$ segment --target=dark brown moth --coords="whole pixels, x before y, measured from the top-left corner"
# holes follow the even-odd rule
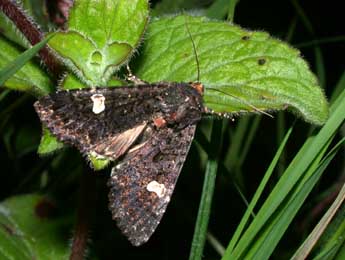
[[[147,241],[156,229],[164,213],[172,195],[176,182],[186,157],[193,138],[196,126],[205,109],[202,102],[202,85],[198,83],[169,83],[164,82],[159,83],[113,88],[96,88],[66,91],[60,91],[41,98],[34,105],[42,123],[60,140],[76,147],[83,153],[116,161],[116,165],[112,170],[108,183],[110,189],[109,196],[109,207],[113,216],[122,232],[126,235],[133,245],[139,246]]]

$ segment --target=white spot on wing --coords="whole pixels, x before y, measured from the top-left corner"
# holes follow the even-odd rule
[[[165,197],[164,196],[166,193],[167,189],[166,189],[164,184],[161,184],[156,181],[151,181],[146,187],[146,188],[149,192],[153,192],[156,193],[159,198]]]
[[[101,94],[95,94],[91,96],[91,99],[93,103],[92,111],[96,114],[98,114],[104,111],[105,109],[105,97]]]

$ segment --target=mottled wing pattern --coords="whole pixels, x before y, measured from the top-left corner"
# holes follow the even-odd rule
[[[90,153],[112,159],[116,159],[127,151],[127,150],[146,127],[146,124],[154,112],[155,95],[159,95],[158,90],[149,85],[142,87],[139,93],[136,88],[127,87],[121,88],[104,88],[62,91],[43,97],[36,102],[34,106],[41,120],[56,137],[61,141],[76,146],[82,153]],[[99,95],[104,98],[104,110],[93,112],[94,106],[93,97]],[[147,105],[143,106],[144,100]]]
[[[178,177],[192,141],[197,122],[201,119],[201,115],[204,110],[202,103],[202,89],[198,88],[199,84],[177,83],[166,83],[162,82],[138,87],[104,88],[96,88],[58,92],[42,98],[35,103],[35,108],[41,120],[59,140],[76,146],[81,152],[111,159],[119,159],[121,163],[114,167],[108,183],[110,190],[109,198],[110,202],[109,207],[115,220],[122,231],[134,245],[138,246],[147,241],[154,232],[162,217],[170,200]]]
[[[153,233],[158,225],[165,211],[170,199],[183,164],[186,158],[190,145],[192,141],[196,126],[193,124],[181,129],[177,130],[173,128],[152,128],[152,133],[146,141],[140,145],[138,149],[133,148],[125,157],[122,163],[114,167],[110,178],[108,184],[110,188],[109,199],[110,202],[109,207],[113,216],[122,232],[126,235],[133,245],[139,246],[147,241]]]

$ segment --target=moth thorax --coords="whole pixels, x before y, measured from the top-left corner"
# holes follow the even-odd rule
[[[204,85],[203,87],[202,83],[198,82],[192,82],[190,83],[191,87],[193,87],[196,91],[197,89],[197,92],[201,95],[203,95],[204,91]]]

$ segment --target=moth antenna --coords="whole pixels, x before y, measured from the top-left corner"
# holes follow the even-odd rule
[[[186,29],[191,40],[192,44],[195,57],[195,59],[197,66],[197,82],[200,82],[200,65],[199,60],[196,49],[195,43],[194,41],[188,25],[186,15],[185,18],[185,23]]]
[[[256,107],[256,106],[253,105],[249,102],[243,99],[238,97],[222,91],[214,88],[209,88],[207,89],[217,91],[225,95],[227,95],[239,100],[245,104],[252,108],[256,111],[267,116],[271,118],[273,118],[275,117],[261,109]]]

